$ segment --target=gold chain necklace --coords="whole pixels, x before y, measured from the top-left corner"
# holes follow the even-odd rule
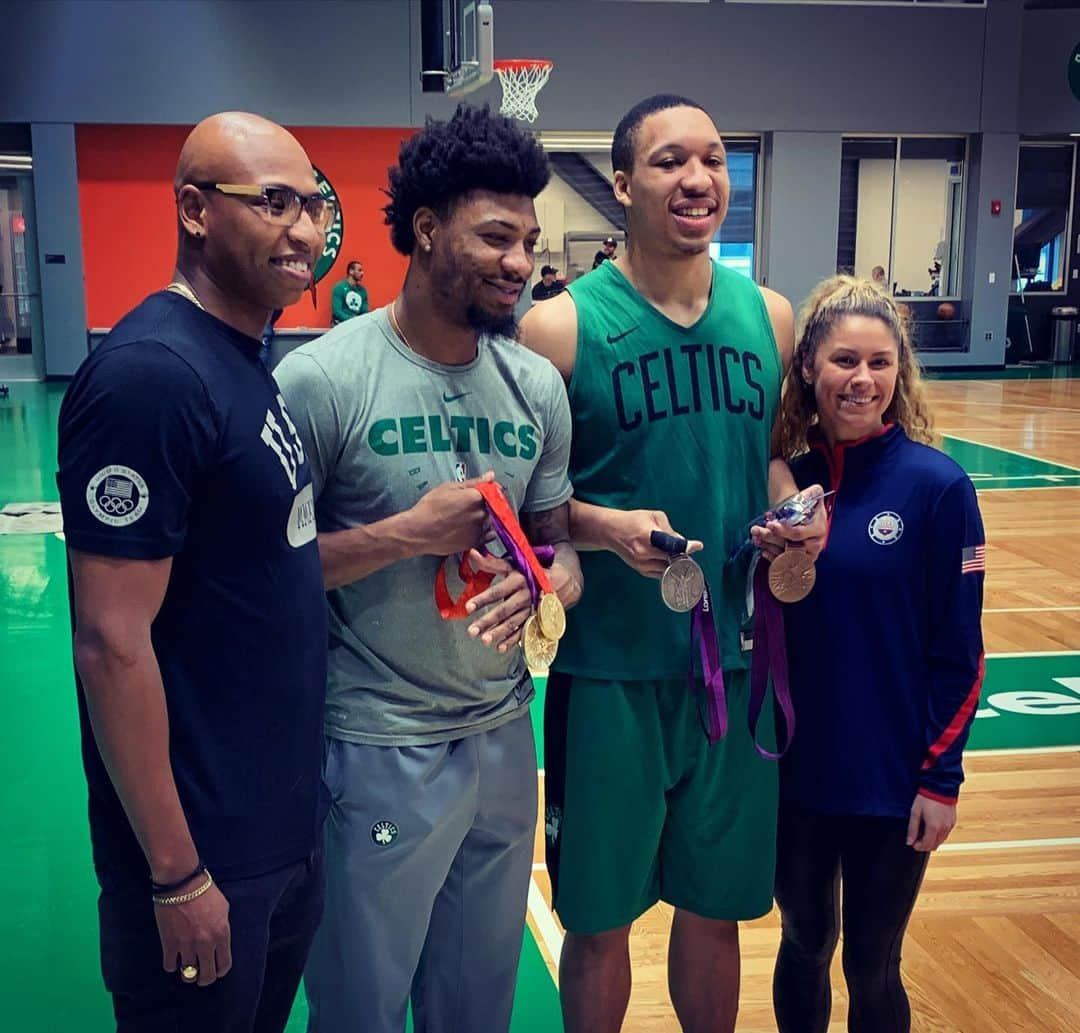
[[[193,289],[186,284],[178,281],[172,281],[166,286],[165,290],[180,295],[192,303],[202,311],[206,311]]]
[[[409,341],[402,329],[395,313],[396,299],[388,308],[388,318],[393,330],[408,350],[414,354],[419,354]]]

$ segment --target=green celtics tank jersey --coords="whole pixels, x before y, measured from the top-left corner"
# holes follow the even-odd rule
[[[741,633],[746,626],[746,561],[731,562],[751,519],[766,508],[771,429],[778,404],[782,368],[767,310],[757,285],[714,262],[711,298],[702,317],[692,327],[679,326],[642,298],[611,261],[570,285],[578,320],[577,354],[569,389],[574,428],[569,471],[577,499],[610,508],[663,510],[679,533],[704,541],[705,549],[694,556],[704,569],[711,591],[724,669],[747,668],[750,654],[742,649]],[[676,677],[686,672],[690,645],[690,616],[669,611],[661,601],[658,581],[641,577],[610,551],[581,552],[585,586],[583,598],[571,613],[554,668],[590,678],[645,679]]]

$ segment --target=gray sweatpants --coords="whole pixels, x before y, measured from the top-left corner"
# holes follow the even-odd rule
[[[308,1033],[403,1033],[410,994],[416,1033],[498,1033],[509,1028],[532,866],[537,797],[537,768],[531,721],[527,710],[504,726],[456,741],[429,746],[379,747],[328,739],[326,778],[333,800],[325,829],[327,886],[324,916],[304,976],[310,1012]]]

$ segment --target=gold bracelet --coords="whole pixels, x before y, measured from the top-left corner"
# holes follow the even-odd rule
[[[177,905],[189,902],[199,897],[209,890],[213,884],[213,880],[209,871],[205,871],[206,881],[199,887],[186,893],[174,895],[152,895],[153,904],[165,906]]]

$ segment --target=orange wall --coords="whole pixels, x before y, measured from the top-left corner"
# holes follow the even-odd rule
[[[190,127],[146,125],[142,126],[82,125],[75,128],[88,321],[90,327],[110,327],[146,295],[164,286],[173,268],[176,248],[175,210],[172,199],[172,180],[178,155]],[[362,260],[372,307],[384,304],[397,294],[407,262],[392,249],[381,209],[386,203],[387,168],[396,162],[400,142],[414,131],[406,129],[295,128],[291,129],[338,193],[344,217],[344,242],[336,263],[318,286],[318,310],[313,309],[309,294],[283,313],[278,328],[330,326],[330,290],[344,275],[349,259]]]

